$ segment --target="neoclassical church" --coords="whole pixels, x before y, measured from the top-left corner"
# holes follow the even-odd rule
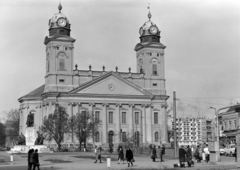
[[[166,95],[164,58],[165,54],[164,49],[167,47],[160,42],[160,31],[157,25],[151,21],[151,12],[148,13],[148,20],[139,28],[140,42],[135,46],[137,71],[133,73],[130,67],[128,72],[119,72],[117,68],[113,71],[105,71],[104,65],[101,71],[93,71],[90,65],[88,70],[81,70],[74,62],[74,45],[75,39],[71,37],[71,25],[69,20],[62,12],[61,3],[58,7],[59,11],[49,21],[49,35],[45,37],[44,44],[46,47],[46,66],[45,83],[36,89],[18,99],[20,103],[20,133],[25,134],[27,118],[30,112],[34,114],[34,128],[37,132],[43,121],[44,117],[54,112],[57,103],[66,108],[67,112],[70,116],[83,111],[90,111],[93,115],[101,121],[98,127],[98,131],[95,132],[94,140],[89,138],[87,142],[98,145],[105,144],[117,144],[123,141],[127,135],[134,135],[138,144],[154,144],[167,143],[167,100],[169,96]],[[63,142],[69,144],[76,144],[77,140],[66,135]]]

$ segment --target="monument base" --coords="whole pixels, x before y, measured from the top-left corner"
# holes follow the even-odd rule
[[[38,149],[38,153],[53,153],[53,151],[50,151],[49,147],[48,149],[47,146],[43,145],[35,145],[31,146],[21,145],[16,145],[9,151],[7,152],[10,153],[29,153],[27,152],[31,149]]]

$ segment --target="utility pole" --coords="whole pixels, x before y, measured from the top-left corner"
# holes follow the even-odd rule
[[[176,127],[176,93],[177,92],[173,91],[173,116],[174,128],[173,126],[174,134],[174,157],[177,158],[177,142]]]

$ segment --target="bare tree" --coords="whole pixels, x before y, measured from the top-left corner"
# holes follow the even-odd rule
[[[43,121],[43,125],[39,128],[40,133],[43,134],[44,134],[45,139],[49,141],[54,140],[58,146],[58,150],[61,150],[61,142],[62,142],[64,138],[64,134],[69,132],[69,125],[68,127],[69,116],[67,113],[65,108],[59,105],[57,105],[55,110],[53,114],[49,114],[47,118],[46,116]]]
[[[80,113],[78,113],[71,118],[70,117],[69,123],[69,127],[71,127],[71,133],[73,133],[77,138],[79,142],[79,148],[81,151],[81,144],[84,143],[84,147],[86,147],[86,140],[88,137],[92,137],[94,141],[95,132],[97,131],[99,120],[96,120],[94,117],[93,113],[92,113],[88,111],[84,111]]]
[[[0,146],[1,146],[5,147],[6,137],[6,128],[4,124],[0,122]]]
[[[6,141],[6,145],[7,147],[11,147],[17,144],[18,144],[18,143],[20,139],[19,133],[20,119],[20,114],[18,109],[14,109],[10,110],[7,114],[7,119],[5,124],[6,128],[6,137],[7,135]]]

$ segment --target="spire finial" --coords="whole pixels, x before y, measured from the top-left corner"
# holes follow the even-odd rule
[[[61,1],[58,6],[59,13],[61,13],[62,8]]]
[[[152,16],[150,12],[150,2],[148,7],[149,11],[148,16],[149,20],[149,22]]]

